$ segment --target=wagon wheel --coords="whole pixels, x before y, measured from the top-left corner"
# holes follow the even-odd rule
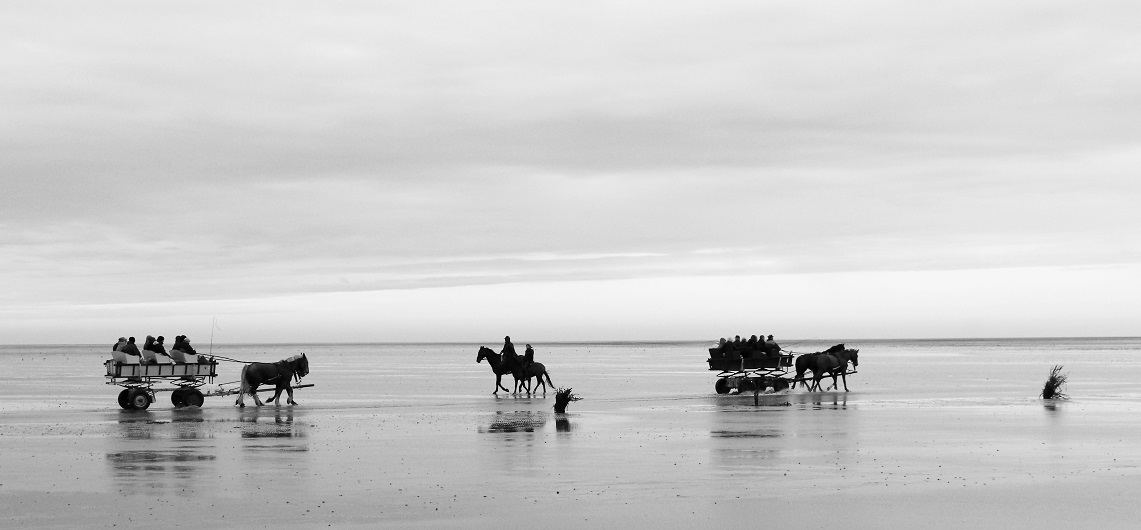
[[[137,388],[130,391],[128,397],[128,401],[133,409],[144,410],[151,406],[152,401],[150,395],[146,390]]]
[[[740,392],[753,391],[757,389],[755,381],[749,378],[742,378],[738,383],[738,391]]]
[[[130,403],[129,398],[130,389],[125,388],[119,393],[118,398],[118,402],[120,406],[124,409],[129,410],[133,408]]]
[[[725,378],[719,378],[715,383],[715,389],[718,394],[727,394],[730,390],[728,382]]]
[[[781,378],[774,378],[772,384],[774,391],[779,391],[784,390],[789,388],[789,381],[785,379]]]
[[[187,389],[184,396],[186,405],[197,407],[201,407],[204,402],[204,395],[197,389]]]
[[[177,389],[172,392],[171,397],[172,404],[176,407],[182,407],[187,405],[187,391],[184,389]]]

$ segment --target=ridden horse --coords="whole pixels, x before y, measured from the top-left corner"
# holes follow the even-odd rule
[[[478,352],[477,359],[477,364],[486,358],[493,371],[496,376],[496,381],[493,394],[497,394],[498,390],[502,388],[506,392],[510,391],[502,385],[501,380],[502,376],[508,373],[512,373],[512,367],[502,361],[501,354],[495,352],[489,348],[481,346]]]
[[[830,375],[833,379],[833,384],[829,389],[839,389],[837,376],[843,379],[845,391],[849,391],[846,385],[847,366],[850,361],[854,367],[858,367],[858,349],[846,349],[843,344],[838,344],[822,352],[802,355],[796,359],[795,365],[796,369],[796,376],[793,381],[794,387],[797,380],[808,387],[809,391],[820,390],[820,382],[823,377]],[[813,385],[808,385],[804,378],[805,370],[811,370],[813,374]]]
[[[548,384],[553,389],[555,388],[543,363],[534,362],[525,369],[521,366],[516,366],[512,368],[512,374],[516,381],[516,392],[517,394],[521,380],[528,395],[531,391],[530,379],[533,377],[537,379],[537,385],[542,385],[544,395],[546,392]],[[546,379],[544,383],[544,376]]]
[[[258,386],[271,383],[276,385],[276,390],[273,397],[266,401],[280,404],[278,399],[284,389],[288,394],[287,403],[291,405],[297,405],[293,398],[293,389],[290,383],[294,377],[299,383],[301,378],[309,374],[309,365],[306,355],[302,353],[274,363],[251,363],[243,367],[240,378],[241,388],[235,404],[240,407],[244,407],[244,397],[247,393],[253,397],[257,406],[262,407],[263,403],[257,395]]]

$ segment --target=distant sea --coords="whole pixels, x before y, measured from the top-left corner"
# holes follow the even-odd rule
[[[782,340],[781,347],[799,353],[818,351],[842,342],[861,351],[858,373],[849,377],[848,386],[867,405],[915,404],[951,400],[1035,399],[1052,366],[1061,365],[1070,378],[1066,393],[1084,398],[1141,399],[1137,381],[1141,371],[1141,338],[1020,338],[1012,339],[894,340]],[[270,362],[305,352],[311,361],[311,375],[304,380],[315,387],[298,390],[297,401],[322,409],[437,405],[478,409],[493,389],[494,379],[487,363],[475,363],[479,344],[224,344],[212,345],[212,353],[244,361]],[[703,406],[714,393],[715,372],[707,370],[706,360],[712,340],[685,342],[616,342],[534,343],[536,360],[546,365],[556,386],[570,387],[599,407],[636,400],[694,400],[694,406]],[[110,345],[0,345],[0,413],[61,410],[117,411],[118,387],[105,385],[103,362],[110,358]],[[237,380],[240,363],[221,363],[218,378],[206,389]],[[208,398],[204,408],[233,405],[229,398]],[[167,393],[153,407],[170,407]],[[500,341],[481,344],[499,351]]]

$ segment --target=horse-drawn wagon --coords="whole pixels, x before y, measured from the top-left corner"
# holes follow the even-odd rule
[[[170,363],[150,364],[124,363],[112,359],[105,362],[107,384],[123,387],[118,397],[118,403],[124,409],[146,410],[156,399],[156,392],[171,392],[171,401],[176,407],[189,406],[199,407],[203,404],[205,395],[201,392],[200,387],[212,381],[216,375],[217,361],[198,363]],[[168,384],[171,386],[155,386]]]
[[[145,410],[156,401],[156,392],[171,392],[171,402],[176,407],[192,406],[201,408],[205,397],[239,395],[236,405],[244,406],[243,397],[247,394],[253,397],[258,406],[264,405],[257,392],[275,392],[269,402],[276,402],[284,390],[288,393],[287,403],[294,406],[293,393],[294,389],[312,387],[312,384],[300,384],[301,378],[309,374],[308,358],[302,353],[274,363],[248,363],[242,368],[236,388],[221,388],[231,383],[220,384],[215,390],[203,393],[201,387],[216,378],[217,361],[210,357],[199,357],[200,362],[185,362],[141,364],[112,359],[105,361],[107,384],[123,387],[118,397],[118,403],[125,410]],[[222,360],[240,362],[233,359],[217,357]],[[258,388],[265,383],[266,388]]]
[[[789,369],[792,365],[792,355],[783,353],[771,355],[761,348],[753,348],[729,350],[713,346],[709,351],[710,357],[707,362],[710,370],[719,371],[715,387],[717,394],[725,394],[735,389],[741,392],[760,390],[771,388],[775,391],[789,388],[790,381],[788,377]]]
[[[817,388],[822,377],[831,376],[836,387],[836,377],[843,377],[846,392],[846,375],[857,373],[848,369],[849,362],[853,367],[858,366],[858,350],[845,348],[844,344],[838,344],[822,352],[808,353],[795,357],[790,351],[770,352],[761,347],[749,348],[725,348],[718,346],[709,348],[708,370],[718,371],[715,389],[718,394],[726,394],[735,389],[739,392],[754,392],[769,389],[776,391],[785,390],[800,382],[808,386],[804,376],[807,371],[812,372],[810,389]]]

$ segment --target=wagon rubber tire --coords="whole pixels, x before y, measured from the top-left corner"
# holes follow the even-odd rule
[[[187,405],[187,398],[186,400],[187,391],[184,389],[177,389],[172,392],[171,396],[171,400],[172,404],[176,407],[183,407]]]
[[[185,391],[184,398],[186,405],[196,407],[201,407],[204,402],[204,395],[197,389],[189,389]]]
[[[726,378],[719,378],[715,383],[715,389],[718,394],[727,394],[730,390],[728,382]]]
[[[785,379],[781,378],[774,378],[773,383],[773,387],[774,391],[778,391],[785,390],[789,388],[789,381]]]
[[[753,391],[757,389],[757,382],[749,378],[742,378],[738,383],[738,392],[749,392]]]
[[[129,400],[130,389],[123,389],[118,396],[118,403],[124,410],[129,410],[133,409]]]
[[[152,400],[148,392],[143,389],[132,389],[128,396],[128,400],[133,409],[144,410],[151,406]]]

